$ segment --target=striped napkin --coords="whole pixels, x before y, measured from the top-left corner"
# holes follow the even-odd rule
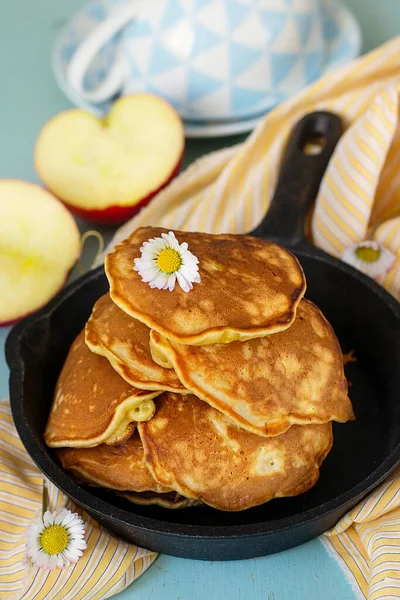
[[[99,600],[108,598],[121,591],[143,573],[154,561],[157,555],[113,536],[104,530],[87,514],[66,497],[52,484],[44,479],[24,449],[15,429],[8,400],[1,400],[0,406],[0,600]],[[35,568],[26,557],[25,547],[28,525],[41,514],[44,486],[48,492],[48,510],[52,511],[65,507],[79,514],[87,524],[85,537],[87,548],[78,562],[65,570],[45,571]]]
[[[397,468],[390,477],[362,502],[347,514],[322,540],[325,545],[332,554],[340,560],[344,570],[358,597],[362,599],[375,600],[392,600],[400,598],[400,468]]]
[[[336,111],[344,118],[347,129],[335,152],[321,186],[312,222],[312,232],[315,243],[335,256],[340,256],[345,248],[364,239],[376,239],[398,257],[395,266],[380,281],[395,297],[400,298],[400,140],[398,129],[400,70],[400,37],[360,59],[331,73],[270,113],[244,144],[209,155],[199,160],[154,199],[147,208],[118,231],[107,251],[138,226],[151,224],[176,229],[239,233],[248,232],[256,226],[266,212],[275,187],[279,164],[287,137],[293,126],[305,113],[318,109]],[[26,527],[41,505],[43,480],[23,449],[11,420],[8,403],[4,401],[0,406],[0,479],[3,483],[0,493],[0,598],[20,600],[75,600],[104,599],[121,590],[143,572],[154,561],[155,555],[121,541],[106,533],[86,515],[81,513],[88,522],[88,548],[76,566],[65,571],[45,574],[30,568],[24,557]],[[339,561],[360,597],[375,600],[400,598],[400,472],[396,472],[323,538],[325,544]],[[72,504],[49,483],[51,508]]]

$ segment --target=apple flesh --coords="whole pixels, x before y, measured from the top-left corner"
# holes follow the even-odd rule
[[[36,142],[34,160],[37,173],[44,185],[78,215],[95,223],[116,224],[124,222],[135,214],[178,173],[184,152],[184,130],[179,116],[170,104],[161,98],[150,94],[135,94],[117,99],[106,119],[100,119],[83,110],[72,109],[55,116],[45,125]]]
[[[16,180],[0,180],[0,325],[9,325],[42,307],[63,287],[70,271],[79,258],[81,251],[80,233],[72,215],[53,195],[36,185]]]

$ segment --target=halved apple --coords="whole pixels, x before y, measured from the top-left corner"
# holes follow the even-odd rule
[[[43,184],[68,206],[73,212],[93,222],[115,224],[124,222],[136,213],[178,173],[184,152],[184,130],[179,116],[170,104],[158,96],[143,93],[122,97],[116,101],[106,119],[100,119],[83,110],[74,109],[58,114],[45,125],[36,142],[34,158],[37,173]]]
[[[81,251],[80,232],[70,212],[51,194],[36,185],[18,180],[0,180],[0,325],[10,324],[42,307],[62,288],[71,269],[79,258]]]

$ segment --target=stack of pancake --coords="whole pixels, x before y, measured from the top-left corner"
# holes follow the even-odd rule
[[[55,449],[61,464],[81,483],[109,488],[137,503],[179,508],[204,503],[220,510],[239,511],[264,503],[272,498],[297,495],[311,488],[318,480],[320,466],[333,445],[332,421],[344,422],[354,418],[343,369],[343,356],[333,329],[316,306],[303,298],[306,287],[304,274],[294,255],[274,244],[247,236],[219,235],[175,232],[179,242],[186,242],[199,261],[200,282],[187,294],[177,286],[172,292],[150,288],[133,268],[143,242],[163,234],[163,229],[146,227],[137,230],[106,257],[106,272],[111,291],[97,301],[85,328],[73,343],[59,378],[45,434],[46,443]]]

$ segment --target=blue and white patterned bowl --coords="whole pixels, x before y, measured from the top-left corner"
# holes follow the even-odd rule
[[[128,75],[121,93],[147,91],[161,95],[174,105],[186,123],[188,129],[211,128],[210,121],[227,122],[227,128],[241,124],[241,129],[300,89],[318,78],[330,69],[351,59],[358,55],[361,43],[360,28],[351,13],[337,0],[322,0],[320,13],[314,10],[304,11],[305,4],[299,0],[275,0],[275,10],[271,12],[271,2],[256,0],[158,0],[156,13],[146,10],[103,47],[90,65],[84,83],[86,90],[94,89],[103,81],[116,59],[117,53],[123,56]],[[99,115],[107,114],[110,102],[89,103],[72,88],[67,77],[68,66],[77,48],[90,33],[122,4],[125,0],[95,0],[83,8],[59,35],[54,48],[53,59],[54,72],[61,87],[74,104],[86,108]],[[216,9],[226,11],[216,16]]]

